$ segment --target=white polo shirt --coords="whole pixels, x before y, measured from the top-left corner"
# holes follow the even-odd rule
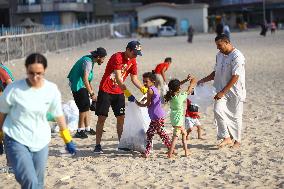
[[[52,113],[55,117],[62,116],[63,114],[61,102],[61,95],[57,87],[54,83],[44,80],[44,83],[42,87],[37,89],[30,87],[27,83],[25,79],[16,81],[7,86],[4,92],[0,98],[0,112],[7,114],[6,118],[3,125],[3,129],[4,133],[18,142],[28,147],[32,152],[39,151],[49,143],[51,139],[51,130],[46,117],[47,112]]]

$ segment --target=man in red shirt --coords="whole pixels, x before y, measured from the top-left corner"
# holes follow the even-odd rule
[[[162,101],[163,104],[163,96],[165,95],[166,91],[164,89],[164,85],[166,85],[166,77],[165,73],[168,69],[169,68],[171,63],[172,63],[172,58],[170,57],[166,57],[168,58],[165,58],[164,62],[157,65],[154,71],[153,69],[153,71],[156,75],[156,77],[155,86],[159,89]]]
[[[141,44],[137,41],[132,41],[128,43],[125,52],[118,52],[112,55],[108,62],[106,67],[105,72],[100,83],[96,107],[96,114],[98,117],[96,128],[96,144],[94,152],[97,153],[103,153],[100,143],[102,138],[103,128],[105,121],[108,116],[109,107],[111,106],[115,116],[117,119],[117,127],[118,139],[120,140],[123,129],[124,122],[125,108],[125,96],[128,100],[133,102],[135,99],[133,95],[129,91],[124,83],[125,80],[130,73],[132,83],[144,94],[147,92],[147,88],[144,87],[138,79],[137,74],[137,64],[136,59],[137,55],[142,56],[141,51]]]

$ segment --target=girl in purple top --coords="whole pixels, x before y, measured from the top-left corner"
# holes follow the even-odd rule
[[[170,139],[167,133],[165,132],[164,127],[164,119],[165,113],[163,109],[162,110],[160,95],[158,90],[155,86],[154,83],[155,85],[156,76],[150,72],[147,72],[143,74],[143,82],[144,86],[148,88],[147,97],[147,102],[143,103],[136,101],[136,104],[141,107],[148,107],[148,110],[149,116],[151,120],[149,127],[146,133],[147,137],[147,141],[146,148],[144,155],[146,158],[149,156],[152,145],[152,139],[155,133],[159,134],[159,135],[168,149],[170,149],[171,143]]]

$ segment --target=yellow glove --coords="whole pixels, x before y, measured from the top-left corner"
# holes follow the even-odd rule
[[[63,139],[65,143],[66,144],[72,141],[72,138],[68,129],[67,128],[65,129],[60,131],[60,134]]]
[[[4,135],[3,131],[0,131],[0,143],[2,143],[4,136]]]
[[[148,89],[149,88],[146,88],[145,86],[140,89],[140,90],[143,94],[143,95],[147,93]]]
[[[126,89],[125,91],[124,89],[124,94],[126,98],[127,98],[132,95],[128,89]]]

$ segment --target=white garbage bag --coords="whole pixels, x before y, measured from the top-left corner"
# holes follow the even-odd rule
[[[188,99],[192,102],[190,103],[197,105],[199,108],[199,112],[207,113],[206,112],[207,108],[211,105],[213,104],[214,100],[214,96],[216,95],[216,91],[214,87],[206,84],[202,84],[195,87],[194,91],[194,95],[188,95]]]
[[[161,91],[161,92],[163,96],[167,94],[165,93],[167,93],[169,89],[167,84],[166,83],[162,86]]]
[[[77,130],[78,126],[79,116],[79,111],[76,104],[74,100],[69,100],[67,103],[62,105],[63,111],[66,121],[67,124],[70,131],[74,131]]]
[[[133,102],[129,102],[125,110],[125,118],[124,122],[123,131],[118,147],[119,148],[127,148],[134,151],[144,152],[145,150],[146,138],[146,133],[150,123],[150,118],[148,114],[148,109],[145,107],[140,107]]]

